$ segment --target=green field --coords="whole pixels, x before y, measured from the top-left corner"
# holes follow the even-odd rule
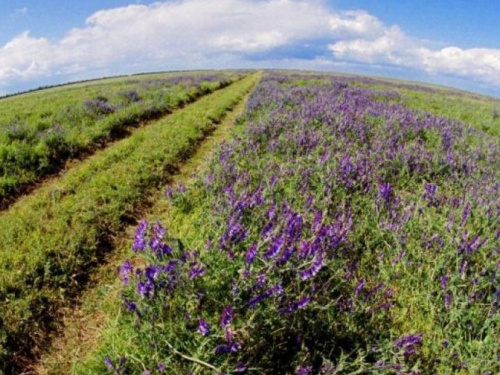
[[[142,122],[157,118],[194,100],[198,97],[226,85],[238,77],[234,74],[214,74],[202,72],[186,74],[152,74],[103,80],[86,84],[79,84],[59,87],[11,97],[0,100],[0,208],[5,207],[34,184],[46,176],[60,171],[69,159],[80,158],[93,152],[109,142],[126,136],[131,127],[138,127]]]
[[[244,72],[232,71],[133,76],[53,88],[0,100],[0,127],[6,135],[16,131],[12,119],[19,119],[27,155],[33,155],[61,113],[77,113],[80,123],[66,122],[63,142],[80,144],[80,152],[66,153],[60,166],[48,159],[49,168],[26,183],[26,187],[76,157],[59,176],[54,176],[22,198],[10,191],[10,206],[0,213],[0,369],[7,375],[18,373],[57,374],[360,374],[499,374],[500,296],[498,250],[500,243],[500,100],[431,85],[337,74],[292,71]],[[110,105],[114,111],[83,116],[89,97],[100,109]],[[10,134],[3,141],[19,146]]]
[[[48,184],[0,215],[0,314],[2,318],[0,333],[3,350],[0,358],[6,361],[27,350],[35,351],[44,342],[40,338],[40,332],[51,330],[57,312],[84,284],[91,268],[97,266],[110,246],[112,239],[132,220],[137,209],[147,201],[148,194],[160,186],[175,172],[177,164],[189,156],[201,140],[215,128],[228,109],[235,105],[255,82],[255,76],[250,76],[204,98],[182,110],[153,123],[91,157],[52,183]]]

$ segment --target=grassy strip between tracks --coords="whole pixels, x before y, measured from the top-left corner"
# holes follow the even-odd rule
[[[33,355],[44,341],[44,333],[52,329],[60,308],[68,303],[68,299],[76,295],[88,278],[90,269],[102,262],[103,254],[109,251],[112,238],[134,219],[137,208],[147,199],[148,193],[165,181],[176,168],[177,164],[188,157],[196,148],[198,143],[212,131],[228,110],[241,100],[257,79],[255,75],[246,78],[225,89],[203,98],[186,108],[137,132],[132,136],[99,153],[52,184],[0,215],[0,341],[2,345],[0,360],[6,372],[12,371],[13,365],[28,354]]]

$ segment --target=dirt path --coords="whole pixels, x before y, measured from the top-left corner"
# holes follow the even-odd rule
[[[121,311],[121,307],[119,295],[122,287],[121,282],[116,275],[116,270],[131,254],[131,246],[136,226],[134,225],[128,228],[125,235],[116,239],[114,244],[115,250],[108,258],[106,264],[94,274],[89,284],[94,286],[84,292],[76,307],[63,312],[64,331],[53,337],[52,346],[42,357],[38,362],[22,374],[75,374],[74,366],[96,349],[100,334],[102,330],[113,326],[113,318],[119,315]],[[180,183],[187,184],[193,179],[193,175],[199,173],[204,167],[217,146],[230,137],[231,131],[237,117],[243,112],[248,94],[232,111],[228,112],[225,118],[216,129],[199,147],[193,156],[179,167],[178,172],[168,184],[174,186]],[[164,197],[164,189],[152,196],[150,209],[143,214],[144,218],[153,220],[161,215],[168,209]]]

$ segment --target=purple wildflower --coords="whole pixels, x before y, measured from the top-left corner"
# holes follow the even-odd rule
[[[114,372],[115,368],[114,365],[111,359],[109,358],[111,357],[105,357],[105,360],[104,361],[106,366],[109,370],[113,370]]]
[[[171,199],[173,198],[174,192],[172,186],[169,185],[165,190],[165,197]]]
[[[302,298],[296,303],[296,309],[302,309],[306,307],[310,302],[310,298],[306,296]]]
[[[257,295],[251,298],[248,303],[249,307],[253,307],[259,303],[263,300],[274,295],[280,295],[283,293],[283,289],[281,284],[278,284],[273,287],[269,289],[264,292]]]
[[[154,236],[159,239],[163,239],[166,234],[166,231],[159,221],[157,221],[154,226],[153,233],[154,231]]]
[[[124,285],[128,285],[129,281],[129,277],[133,272],[133,267],[129,260],[126,260],[123,265],[120,269],[120,274],[121,274]]]
[[[444,290],[446,287],[448,283],[448,277],[446,275],[442,275],[440,278],[441,288]]]
[[[392,186],[388,183],[380,183],[379,186],[379,193],[383,200],[388,203],[391,199],[394,193]]]
[[[262,230],[261,234],[263,238],[267,238],[272,230],[273,230],[274,226],[274,222],[271,221],[267,223]]]
[[[365,284],[365,280],[364,279],[360,279],[355,289],[355,292],[356,296],[360,294],[361,293],[363,289]]]
[[[283,238],[279,237],[277,239],[276,237],[268,251],[264,254],[264,259],[274,258],[279,252],[282,248],[285,242]]]
[[[132,248],[134,252],[140,251],[144,251],[146,247],[146,241],[145,237],[148,225],[147,221],[143,220],[141,220],[136,230],[133,246]]]
[[[227,305],[223,310],[220,320],[219,324],[221,328],[226,328],[231,322],[233,318],[233,309],[232,305]]]
[[[234,370],[234,372],[241,373],[245,372],[247,371],[247,367],[244,364],[240,363],[239,363]]]
[[[437,186],[433,184],[429,183],[426,183],[424,187],[425,188],[425,192],[424,196],[427,200],[432,201],[434,200],[435,194],[437,191]]]
[[[465,273],[467,266],[468,263],[467,260],[463,260],[461,263],[459,270],[460,275],[463,275]]]
[[[145,281],[141,281],[137,284],[137,288],[138,292],[142,297],[146,297],[149,298],[154,291],[154,285],[149,278]]]
[[[468,203],[463,212],[461,224],[459,225],[464,225],[467,221],[471,210],[471,206],[470,203]]]
[[[198,277],[200,277],[204,275],[205,273],[205,269],[202,264],[197,262],[193,262],[191,265],[189,273],[189,279],[192,280]]]
[[[141,316],[141,315],[138,308],[136,303],[133,301],[128,301],[127,303],[126,301],[127,310],[130,312],[135,312],[140,318]]]
[[[303,281],[304,281],[312,277],[313,277],[320,271],[324,264],[324,255],[322,252],[318,252],[320,253],[317,253],[314,259],[312,266],[308,269],[302,272],[301,272],[300,276]]]
[[[245,262],[248,264],[252,264],[257,253],[257,243],[254,242],[250,247],[247,252],[245,256]]]
[[[452,297],[450,292],[447,292],[445,296],[445,309],[448,310],[450,309]]]
[[[323,219],[323,213],[320,211],[318,211],[315,215],[313,222],[312,229],[315,233],[319,231],[321,227]]]
[[[287,223],[285,231],[286,235],[291,239],[294,240],[300,237],[302,233],[302,228],[303,222],[302,218],[299,214],[295,214],[290,217],[290,218]]]
[[[393,345],[396,350],[400,350],[404,349],[404,352],[405,356],[409,356],[413,354],[414,354],[416,346],[420,344],[422,341],[423,333],[416,335],[411,335],[403,336],[399,338],[395,341]]]
[[[205,336],[209,335],[210,331],[210,327],[208,323],[203,319],[202,318],[199,320],[198,329],[199,333],[203,336]]]
[[[215,353],[219,355],[221,354],[236,353],[241,347],[241,345],[237,342],[234,341],[226,345],[220,345],[215,348]]]
[[[307,375],[311,374],[312,370],[312,366],[305,366],[299,365],[295,373],[297,375]]]
[[[294,246],[287,246],[285,250],[282,254],[281,256],[276,262],[277,265],[280,266],[286,263],[292,256],[296,249]]]

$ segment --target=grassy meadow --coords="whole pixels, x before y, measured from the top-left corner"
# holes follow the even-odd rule
[[[0,367],[6,374],[28,372],[43,374],[297,374],[500,374],[500,259],[500,100],[435,86],[334,74],[268,71],[191,76],[165,77],[167,88],[179,87],[174,95],[156,99],[158,108],[169,108],[140,128],[83,160],[0,213]],[[60,95],[71,87],[28,93],[53,104],[53,113],[83,110],[82,98],[104,95],[109,99],[100,103],[122,109],[81,122],[82,134],[97,134],[103,122],[130,107],[120,105],[123,93],[157,79],[142,75],[137,83],[127,78],[76,87],[74,102],[57,107],[49,95]],[[43,110],[23,108],[19,97],[19,116],[24,124],[36,124]],[[144,103],[149,89],[153,97],[166,87],[136,89]],[[5,109],[5,118],[14,119],[16,111]],[[44,137],[34,130],[33,144]]]
[[[58,179],[25,198],[0,215],[0,314],[2,318],[0,326],[0,339],[3,349],[0,353],[0,362],[5,362],[6,369],[18,354],[21,358],[28,352],[36,353],[44,342],[41,333],[52,330],[53,318],[57,316],[57,312],[84,284],[92,267],[98,266],[103,254],[110,250],[112,240],[134,217],[134,212],[147,201],[149,193],[162,184],[176,171],[178,163],[189,157],[200,141],[215,128],[228,109],[235,105],[254,83],[254,76],[250,76],[199,100],[183,110],[168,116],[148,125],[127,138],[114,144],[75,167]]]
[[[141,75],[98,81],[94,83],[58,87],[11,97],[0,100],[0,208],[5,207],[31,186],[48,175],[56,173],[64,167],[65,161],[87,155],[102,147],[109,142],[126,136],[131,127],[136,127],[145,121],[157,118],[192,101],[198,97],[230,83],[237,76],[229,74],[191,73],[186,75],[169,73],[167,74]]]

